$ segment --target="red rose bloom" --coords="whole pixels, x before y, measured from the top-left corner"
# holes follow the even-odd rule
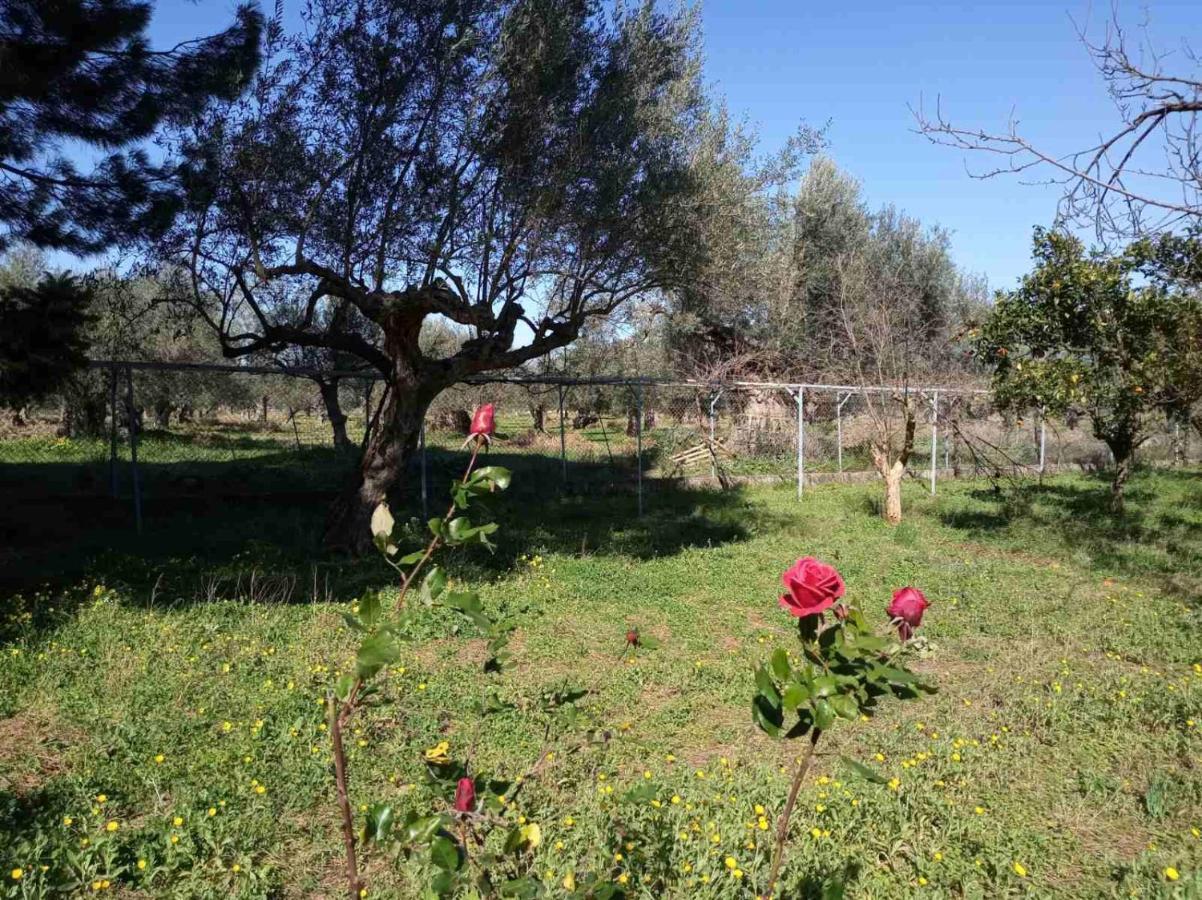
[[[888,615],[897,622],[900,637],[903,641],[910,640],[914,630],[920,626],[923,614],[930,604],[920,590],[906,586],[894,592],[892,601],[887,608]]]
[[[476,409],[471,422],[469,436],[478,436],[491,437],[495,432],[495,411],[493,403],[487,403]]]
[[[836,569],[811,557],[807,557],[799,560],[782,575],[782,581],[788,592],[780,598],[780,605],[792,615],[801,618],[821,613],[832,606],[844,594],[845,585]]]
[[[463,813],[467,813],[474,810],[476,799],[473,779],[466,777],[459,779],[455,793],[454,802],[454,808],[456,812]]]

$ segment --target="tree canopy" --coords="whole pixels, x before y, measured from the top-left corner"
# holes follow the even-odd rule
[[[1078,238],[1062,232],[1037,229],[1034,238],[1035,266],[1015,291],[1001,293],[976,339],[976,352],[993,370],[994,397],[1000,408],[1021,411],[1034,408],[1058,416],[1075,409],[1090,416],[1095,435],[1108,445],[1115,458],[1114,504],[1119,507],[1134,450],[1147,438],[1150,416],[1187,408],[1202,396],[1202,306],[1193,277],[1198,250],[1195,242],[1178,237],[1139,241],[1119,255],[1087,250]]]
[[[0,249],[14,239],[82,253],[95,251],[115,242],[163,230],[179,207],[180,197],[170,161],[154,162],[144,144],[163,123],[185,121],[214,98],[232,98],[245,87],[257,64],[264,22],[254,5],[240,6],[229,29],[164,50],[151,49],[146,35],[153,6],[145,0],[8,0],[0,6]],[[91,161],[73,160],[72,156],[96,157]]]

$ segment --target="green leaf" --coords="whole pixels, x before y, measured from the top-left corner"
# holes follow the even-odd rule
[[[814,724],[817,729],[821,731],[827,730],[833,723],[836,717],[836,713],[830,702],[824,699],[816,699],[813,706],[814,714]]]
[[[428,522],[428,528],[433,535],[439,537],[445,537],[445,525],[444,520],[440,517],[430,518]]]
[[[419,846],[431,840],[446,823],[441,815],[422,818],[416,818],[412,821],[407,821],[405,839],[406,843]]]
[[[894,684],[907,685],[915,685],[919,684],[919,679],[911,672],[891,666],[877,665],[873,671],[874,680],[886,680]]]
[[[438,871],[430,881],[430,888],[433,893],[438,896],[446,896],[450,894],[455,890],[457,878],[455,872],[443,871]]]
[[[786,686],[781,698],[782,705],[786,711],[791,711],[795,710],[810,699],[810,695],[809,691],[806,687],[795,681],[791,681]]]
[[[757,694],[752,705],[753,720],[759,728],[772,737],[779,737],[781,733],[783,724],[783,712],[778,705],[774,705],[763,694]]]
[[[347,611],[340,611],[340,614],[348,626],[354,630],[362,633],[366,632],[366,628],[359,618]]]
[[[837,715],[845,719],[852,720],[856,719],[860,712],[859,705],[853,697],[847,694],[838,694],[829,698],[830,703]]]
[[[529,900],[542,896],[542,886],[535,880],[529,877],[523,877],[503,882],[499,887],[499,892],[502,897],[508,897],[521,898],[521,900]]]
[[[856,775],[873,783],[880,784],[885,784],[889,781],[884,776],[873,768],[857,761],[847,756],[841,755],[840,760]]]
[[[487,466],[476,470],[472,477],[472,481],[486,482],[500,490],[505,490],[511,485],[512,474],[509,469],[498,466]]]
[[[349,696],[355,682],[355,678],[348,673],[343,675],[336,681],[334,689],[335,696],[341,701],[345,701]]]
[[[825,698],[838,691],[838,685],[836,681],[833,677],[824,675],[813,679],[811,686],[811,693],[816,698]]]
[[[381,598],[377,592],[372,591],[366,594],[359,603],[359,615],[363,623],[369,627],[374,626],[379,620],[382,610]]]
[[[414,551],[401,557],[397,562],[399,565],[406,566],[415,564],[425,557],[426,549]]]
[[[430,845],[430,860],[439,868],[448,872],[453,872],[459,869],[462,861],[459,849],[453,841],[444,836],[438,836]]]
[[[379,842],[387,838],[394,821],[394,810],[389,804],[374,803],[367,811],[363,828],[362,839],[365,843],[373,841]]]
[[[438,599],[446,587],[447,579],[444,571],[440,566],[434,565],[428,571],[422,582],[421,594],[424,602],[430,603]]]
[[[765,697],[773,706],[781,706],[781,699],[776,687],[770,676],[762,665],[756,668],[755,673],[755,681],[761,695]]]
[[[791,667],[788,660],[788,653],[782,648],[777,648],[772,655],[771,660],[771,667],[773,672],[780,681],[786,681],[792,676]]]
[[[380,632],[365,639],[359,649],[357,656],[357,675],[361,678],[368,678],[376,674],[380,669],[397,661],[400,656],[400,647],[392,635],[387,632]]]

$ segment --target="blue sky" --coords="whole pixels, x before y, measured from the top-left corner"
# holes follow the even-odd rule
[[[1062,3],[1051,0],[884,2],[833,2],[829,0],[709,0],[702,5],[708,74],[733,111],[741,111],[760,128],[765,149],[780,144],[803,118],[815,126],[830,119],[830,156],[861,180],[871,204],[892,202],[925,221],[940,223],[952,231],[955,257],[965,269],[986,274],[994,287],[1009,287],[1028,268],[1031,228],[1053,218],[1058,191],[1052,187],[1024,186],[1015,178],[976,181],[964,171],[974,160],[955,150],[935,146],[916,133],[908,106],[942,97],[944,112],[957,123],[1003,131],[1013,109],[1023,132],[1037,143],[1064,152],[1084,146],[1118,118],[1090,58],[1078,40],[1073,20],[1100,36],[1110,13],[1110,1]],[[1202,50],[1202,4],[1197,0],[1150,0],[1150,4],[1119,3],[1119,18],[1128,26],[1148,20],[1150,35],[1160,50],[1176,49],[1188,37]],[[987,166],[979,159],[975,171]]]
[[[964,269],[985,274],[994,287],[1009,287],[1028,266],[1031,226],[1050,223],[1058,193],[1053,187],[1024,186],[1012,177],[980,182],[966,174],[964,153],[933,145],[913,131],[915,124],[907,105],[942,97],[944,110],[957,122],[1001,131],[1013,110],[1027,136],[1052,149],[1065,152],[1084,145],[1118,120],[1103,85],[1076,34],[1073,19],[1100,34],[1111,9],[1108,0],[1093,3],[1048,0],[885,2],[881,0],[704,0],[702,7],[708,78],[735,116],[743,116],[761,132],[763,150],[777,149],[803,119],[815,126],[829,121],[830,156],[861,180],[870,204],[892,203],[928,222],[941,224],[952,231],[954,256]],[[1123,1],[1118,6],[1121,21],[1133,27],[1147,18],[1158,50],[1174,50],[1186,38],[1202,49],[1202,15],[1198,0],[1152,0],[1146,5]],[[228,0],[159,0],[152,29],[154,44],[167,44],[213,30],[228,23],[234,4]],[[283,0],[288,13],[293,15],[301,0]]]

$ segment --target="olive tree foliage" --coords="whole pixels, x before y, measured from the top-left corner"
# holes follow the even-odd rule
[[[666,12],[652,1],[629,7],[585,0],[414,0],[314,0],[306,9],[302,30],[271,43],[262,72],[244,98],[196,121],[178,140],[192,160],[190,206],[161,250],[187,272],[176,297],[193,305],[219,335],[226,356],[244,356],[291,346],[327,348],[358,357],[386,378],[388,393],[356,477],[330,514],[326,542],[365,550],[371,511],[397,487],[429,404],[445,388],[480,372],[517,366],[569,344],[590,323],[688,273],[694,250],[681,236],[695,209],[691,157],[706,103],[699,80],[697,16],[689,11]],[[423,323],[441,317],[467,330],[470,336],[447,356],[429,355],[422,348]],[[348,304],[372,326],[369,337],[344,328],[326,310]],[[302,304],[275,301],[289,295],[305,297]]]
[[[1147,438],[1155,418],[1189,409],[1202,395],[1202,308],[1197,281],[1199,252],[1196,241],[1173,236],[1136,242],[1120,255],[1088,250],[1078,238],[1062,232],[1037,229],[1034,238],[1034,267],[1016,290],[1000,293],[976,340],[976,354],[993,369],[993,388],[997,404],[1003,409],[1026,410],[1034,408],[1057,416],[1073,410],[1089,415],[1095,436],[1108,446],[1114,458],[1111,498],[1112,508],[1120,513],[1136,450]]]
[[[814,305],[809,327],[825,349],[814,351],[827,378],[860,388],[860,400],[872,424],[869,447],[874,467],[886,487],[882,515],[889,524],[898,524],[902,518],[901,485],[913,450],[916,426],[934,413],[934,395],[917,389],[934,384],[945,385],[965,371],[957,345],[959,323],[953,314],[965,306],[966,283],[950,259],[948,234],[940,229],[924,227],[919,221],[888,206],[867,218],[863,240],[848,244],[845,250],[824,261],[823,283],[829,291]]]
[[[732,127],[725,112],[720,110],[705,123],[694,163],[706,213],[687,223],[689,242],[703,250],[692,277],[667,294],[666,331],[672,369],[693,378],[738,377],[779,377],[792,367],[784,355],[802,328],[789,314],[790,301],[797,289],[797,275],[793,257],[792,200],[787,191],[796,178],[802,159],[819,151],[825,142],[823,130],[803,125],[780,152],[759,157],[754,134],[745,128]],[[815,159],[810,171],[822,163]]]
[[[946,233],[924,229],[919,222],[889,207],[873,212],[864,201],[859,183],[826,156],[814,157],[792,196],[779,192],[744,192],[737,226],[712,231],[705,275],[694,290],[675,294],[671,333],[674,345],[708,371],[799,381],[834,380],[848,374],[847,360],[836,351],[847,344],[848,279],[863,280],[856,272],[879,274],[884,285],[904,277],[918,306],[913,319],[916,334],[898,342],[928,357],[940,344],[931,337],[958,329],[979,310],[979,288],[953,265]],[[865,375],[876,364],[865,360]],[[884,372],[879,374],[892,384],[892,376]]]
[[[1175,229],[1196,227],[1202,220],[1202,133],[1199,128],[1202,111],[1202,66],[1186,35],[1173,52],[1159,52],[1146,24],[1134,40],[1117,15],[1117,7],[1100,39],[1091,37],[1087,29],[1078,28],[1078,34],[1116,108],[1114,126],[1086,138],[1068,154],[1031,141],[1015,119],[1002,129],[991,130],[952,121],[938,102],[933,110],[920,107],[915,113],[919,129],[934,143],[966,151],[988,162],[972,174],[979,179],[1012,174],[1063,187],[1058,213],[1059,224],[1092,227],[1100,239],[1121,241]]]

